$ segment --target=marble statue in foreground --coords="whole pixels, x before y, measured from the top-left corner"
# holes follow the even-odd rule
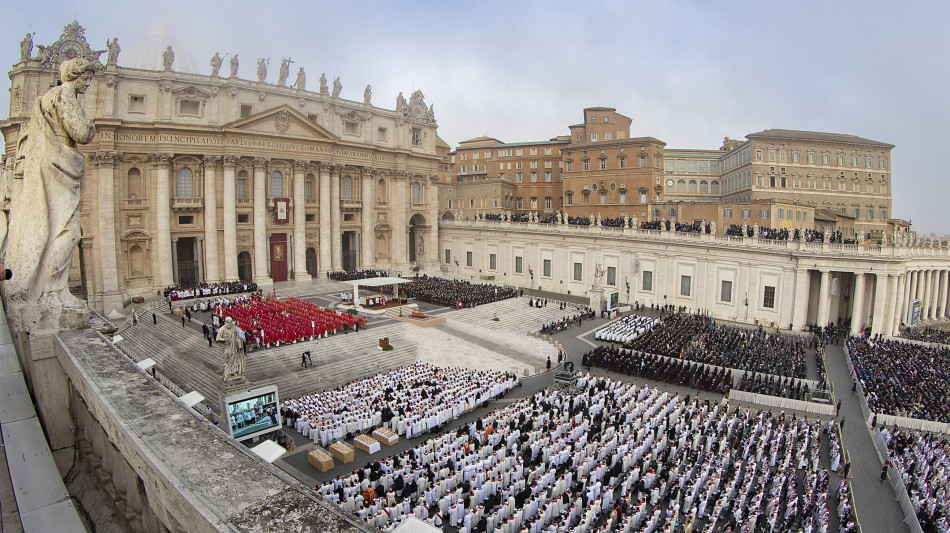
[[[233,381],[240,381],[244,379],[245,361],[242,342],[237,328],[232,317],[226,317],[224,326],[221,327],[216,336],[216,341],[222,344],[224,357],[223,374],[223,379],[225,383]]]
[[[85,158],[76,148],[76,144],[88,144],[96,134],[94,124],[86,116],[80,104],[79,96],[87,90],[97,66],[84,59],[78,58],[62,62],[60,73],[63,84],[51,89],[34,103],[26,136],[18,142],[17,158],[22,172],[22,190],[12,204],[4,262],[13,272],[13,278],[4,286],[8,305],[13,307],[15,316],[24,306],[31,308],[19,323],[22,327],[52,318],[50,312],[57,314],[67,308],[86,310],[86,303],[70,294],[67,283],[70,260],[80,238],[79,206],[85,171]]]

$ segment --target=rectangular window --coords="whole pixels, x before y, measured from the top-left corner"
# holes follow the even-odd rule
[[[240,110],[240,119],[248,118],[252,113],[253,106],[250,104],[242,104]]]
[[[517,173],[516,174],[516,182],[520,183],[523,182],[523,173],[519,172]]]
[[[783,220],[784,218],[784,210],[782,209],[778,209],[777,214],[778,212],[778,218],[779,220]]]
[[[627,200],[626,199],[626,192],[620,192],[619,198],[619,202],[622,204],[625,204]]]
[[[654,289],[652,288],[653,282],[653,271],[643,271],[642,280],[642,290],[646,292],[650,292]]]
[[[535,183],[537,182],[537,172],[531,172],[530,175],[530,182]]]
[[[550,197],[546,197],[545,200],[545,208],[547,209],[551,209],[552,207],[552,198]]]
[[[444,252],[444,263],[448,264],[451,263],[451,250],[449,249],[445,249]]]
[[[550,172],[545,172],[545,182],[551,182],[552,180],[552,173]]]
[[[145,95],[130,95],[129,106],[129,113],[145,113]]]
[[[591,133],[591,141],[593,142],[598,140],[598,136],[597,133]]]
[[[616,286],[616,267],[608,266],[606,275],[607,279],[606,283],[610,286]]]
[[[669,209],[669,217],[671,218],[675,218],[677,213],[677,211],[674,207],[674,209]]]
[[[380,141],[387,141],[388,139],[388,129],[383,127],[379,127],[377,130],[377,140]]]
[[[236,199],[247,199],[247,179],[237,179],[235,183],[236,187],[235,189],[236,193]]]
[[[237,222],[240,223],[249,223],[250,219],[250,215],[248,214],[238,214],[237,217]]]
[[[768,219],[769,217],[769,210],[767,209],[761,209],[760,212],[760,218],[764,219]]]
[[[544,154],[547,155],[552,155],[552,148],[548,147],[547,146],[544,150]]]
[[[853,156],[852,159],[852,167],[857,168],[859,165],[859,160],[857,156]]]
[[[606,132],[604,136],[605,140],[611,140],[612,138],[612,133],[610,132]]]
[[[519,273],[517,274],[523,273],[523,257],[519,256],[515,256],[515,273]]]
[[[773,309],[775,305],[775,286],[765,286],[764,289],[763,307],[766,308]]]
[[[751,210],[749,209],[743,209],[742,212],[742,217],[743,219],[747,219],[751,217]]]
[[[316,220],[316,215],[314,214],[306,214],[305,217],[305,221],[309,223],[310,222],[315,222]],[[246,217],[249,215],[243,215]]]
[[[479,154],[480,153],[477,152],[473,153],[473,158],[474,160],[478,160],[479,158]]]
[[[824,165],[829,165],[830,163],[830,155],[828,154],[823,154],[822,157],[822,161]]]
[[[419,128],[412,128],[411,133],[411,144],[414,146],[422,146],[422,130]]]
[[[681,280],[680,295],[683,296],[687,296],[687,297],[691,295],[691,276],[681,275]]]
[[[552,166],[552,161],[549,160],[544,162],[544,168],[549,169],[551,169],[553,165]]]
[[[644,169],[647,165],[647,159],[645,155],[640,155],[639,158],[639,167]]]
[[[783,149],[783,151],[780,151],[779,155],[780,155],[779,161],[782,163],[785,163],[786,161],[786,153]]]
[[[879,167],[882,171],[883,170],[887,169],[887,160],[883,158],[881,158],[879,162]]]
[[[178,217],[178,223],[181,225],[189,225],[194,223],[194,216],[192,215],[183,215]]]
[[[723,210],[723,217],[726,218],[732,218],[732,210],[731,208],[727,208]]]
[[[532,161],[529,163],[529,167],[532,169],[537,169],[538,167],[538,162],[536,161]]]
[[[497,255],[493,253],[489,255],[489,269],[492,270],[496,270],[497,262]]]
[[[568,172],[572,172],[573,170],[573,162],[568,160],[566,170]]]
[[[589,169],[589,160],[584,159],[586,160],[583,161],[583,169],[584,171],[588,171]]]
[[[800,163],[800,153],[796,151],[792,151],[792,162],[795,163]]]
[[[642,193],[641,191],[640,196],[640,203],[643,204],[647,202],[647,197],[646,193]]]
[[[551,277],[552,275],[552,263],[550,259],[544,259],[543,262],[543,276],[546,277]]]
[[[583,267],[582,263],[575,262],[573,265],[573,281],[583,281]]]
[[[515,151],[515,155],[519,157],[523,156],[523,149],[516,149]]]
[[[467,165],[462,165],[461,168],[461,173],[463,174],[467,173]]]
[[[304,183],[305,187],[305,200],[310,202],[313,198],[313,182],[307,179]]]
[[[721,285],[721,290],[720,301],[728,303],[732,301],[732,281],[722,280]]]
[[[517,209],[523,209],[523,198],[518,198],[517,201]]]
[[[661,210],[658,208],[654,208],[653,211],[653,218],[655,219],[659,219]]]
[[[606,168],[606,160],[604,159],[600,159],[599,164],[599,169],[601,170],[605,170]]]
[[[573,205],[573,194],[568,194],[566,195],[567,205]]]
[[[870,157],[866,157],[866,168],[871,169],[869,168],[873,168],[872,158]]]
[[[200,116],[200,107],[201,102],[196,100],[189,100],[183,99],[179,101],[179,114],[183,115]]]
[[[514,168],[521,170],[519,169],[523,169],[523,162],[519,161],[517,162],[516,163],[516,167]]]
[[[619,163],[619,168],[626,168],[625,159],[627,158],[623,157],[620,157],[618,161]]]
[[[776,158],[776,154],[774,150],[770,150],[768,154],[769,158],[769,162],[775,162]]]
[[[801,221],[802,219],[802,211],[798,210],[796,212],[796,221]]]
[[[472,267],[473,265],[473,252],[471,251],[467,251],[466,254],[466,266],[468,267]]]

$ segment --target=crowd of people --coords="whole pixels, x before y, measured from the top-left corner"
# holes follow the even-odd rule
[[[412,279],[409,283],[400,285],[400,289],[409,297],[419,301],[460,309],[473,307],[518,296],[518,291],[513,287],[508,287],[485,283],[475,283],[463,280],[454,280],[424,275]]]
[[[601,345],[583,355],[582,364],[589,368],[596,366],[612,371],[644,378],[728,395],[733,383],[731,372],[722,368],[712,368],[701,364],[643,352]]]
[[[929,327],[919,328],[905,329],[901,336],[908,339],[913,340],[933,343],[946,344],[950,344],[950,331],[941,330]]]
[[[818,422],[739,409],[606,379],[582,376],[576,396],[547,389],[396,456],[369,463],[364,468],[316,487],[320,495],[386,532],[392,531],[410,515],[437,527],[449,526],[465,533],[488,532],[624,531],[628,532],[680,531],[744,532],[804,530],[813,533],[826,530],[832,522],[833,493],[829,493],[829,476],[821,464],[821,428]]]
[[[382,277],[387,277],[390,275],[388,271],[379,269],[365,269],[367,270],[345,271],[340,271],[328,272],[327,275],[328,279],[339,281],[349,281]]]
[[[805,382],[787,377],[778,377],[773,375],[753,372],[744,372],[738,383],[735,385],[735,389],[741,391],[780,397],[797,400],[808,401],[811,390]]]
[[[582,326],[584,319],[590,320],[596,318],[596,312],[589,307],[570,317],[566,317],[543,324],[540,331],[543,334],[551,334],[564,331],[575,325]],[[565,309],[567,304],[563,303],[561,309]]]
[[[257,284],[252,282],[236,281],[225,281],[227,282],[209,283],[203,283],[192,286],[186,286],[178,285],[166,287],[163,291],[163,297],[171,301],[200,298],[221,295],[237,294],[249,292],[257,292],[258,288]]]
[[[249,298],[242,298],[220,303],[214,306],[213,312],[221,323],[228,317],[233,318],[245,343],[252,343],[265,348],[323,337],[340,332],[348,333],[350,329],[358,330],[366,327],[365,318],[324,308],[296,298],[290,298],[283,302],[271,294],[265,299],[255,295]]]
[[[280,410],[287,424],[296,428],[298,432],[325,447],[342,439],[348,439],[360,433],[369,433],[381,425],[406,438],[412,438],[433,430],[492,399],[503,395],[516,384],[517,378],[509,373],[438,367],[423,363],[415,363],[389,372],[353,382],[334,389],[283,402]]]
[[[874,412],[905,417],[950,423],[950,410],[946,401],[950,396],[950,348],[945,347],[927,346],[902,341],[851,337],[846,344],[853,366],[853,374],[863,388],[870,410]]]
[[[807,378],[806,351],[807,344],[804,337],[800,335],[767,332],[764,328],[748,329],[713,323],[709,323],[708,327],[703,330],[700,337],[685,350],[684,358],[708,364],[786,377]]]
[[[629,342],[651,329],[661,321],[655,317],[642,316],[634,314],[630,314],[622,318],[611,323],[595,332],[595,339],[599,340],[624,344]]]
[[[918,511],[917,517],[924,532],[933,532],[946,533],[950,532],[950,436],[920,431],[892,430],[882,427],[880,432],[889,448],[889,460],[900,473],[912,502]]]

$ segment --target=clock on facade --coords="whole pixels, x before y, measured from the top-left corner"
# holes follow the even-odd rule
[[[422,117],[426,109],[424,105],[420,102],[413,102],[410,107],[410,113],[412,117],[418,119]]]
[[[667,185],[668,187],[672,187],[674,184],[674,180],[672,179],[668,179],[667,181]]]
[[[81,57],[83,48],[79,43],[72,41],[67,41],[61,45],[59,52],[60,57],[62,61],[65,61]]]

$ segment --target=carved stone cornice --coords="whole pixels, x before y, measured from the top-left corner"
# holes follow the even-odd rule
[[[309,165],[307,161],[296,160],[292,162],[292,168],[294,173],[302,173],[306,172]]]
[[[324,162],[320,162],[317,164],[319,171],[321,174],[328,173],[331,171],[331,164]]]
[[[223,166],[226,168],[235,168],[238,158],[238,157],[231,155],[226,155],[222,157]]]
[[[203,155],[203,162],[206,167],[215,167],[222,160],[222,156],[212,155]]]
[[[100,150],[92,154],[92,157],[98,166],[113,166],[117,160],[121,157],[121,153],[116,151]]]
[[[149,153],[148,156],[149,163],[154,166],[158,168],[169,168],[174,154],[168,153]]]
[[[234,86],[230,86],[229,88],[228,86],[228,96],[232,99],[236,98],[238,94],[238,88]]]
[[[164,92],[170,92],[172,88],[172,83],[169,81],[160,81],[159,86],[160,90]]]
[[[433,183],[435,183],[439,181],[439,175],[435,174],[431,174],[430,176],[429,174],[429,181]]]
[[[270,158],[264,157],[255,157],[253,160],[254,170],[266,170],[268,162],[270,161]]]
[[[400,170],[396,170],[391,173],[391,179],[398,181],[404,181],[408,179],[409,175],[408,171]]]
[[[113,74],[105,76],[106,85],[108,88],[112,88],[116,86],[118,80],[118,76]]]

